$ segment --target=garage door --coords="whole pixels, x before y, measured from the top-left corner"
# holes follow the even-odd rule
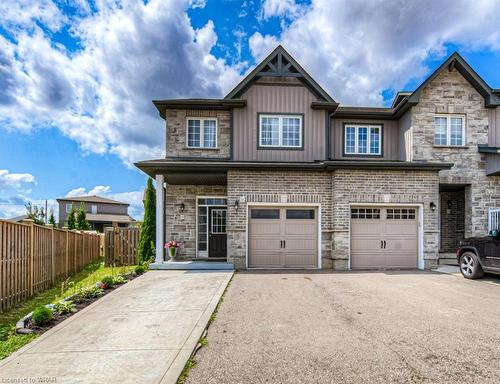
[[[401,268],[418,268],[418,217],[416,208],[406,207],[352,207],[351,212],[351,269]]]
[[[248,267],[253,268],[313,268],[317,266],[318,245],[317,210],[313,207],[251,207],[249,213],[249,234]]]

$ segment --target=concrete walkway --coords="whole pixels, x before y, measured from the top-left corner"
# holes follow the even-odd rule
[[[0,382],[34,382],[42,377],[43,382],[66,383],[118,383],[122,384],[133,383],[175,383],[185,364],[193,351],[232,275],[232,271],[152,271],[117,289],[47,332],[8,358],[0,362]]]

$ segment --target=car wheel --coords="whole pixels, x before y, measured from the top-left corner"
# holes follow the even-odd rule
[[[465,252],[460,258],[460,270],[463,276],[468,279],[474,279],[479,278],[483,276],[483,270],[479,262],[478,257],[474,253],[470,252]]]

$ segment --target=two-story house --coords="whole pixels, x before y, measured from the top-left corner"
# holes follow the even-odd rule
[[[128,213],[129,204],[111,199],[98,196],[81,196],[77,197],[69,197],[56,199],[59,205],[59,226],[66,226],[67,218],[72,209],[78,211],[83,203],[86,213],[86,218],[90,225],[92,230],[104,232],[104,228],[113,226],[126,227],[135,221]]]
[[[177,239],[185,243],[179,252],[187,259],[229,260],[238,268],[331,268],[339,270],[373,268],[433,268],[441,258],[450,257],[463,237],[487,234],[488,227],[497,226],[500,215],[500,121],[500,92],[487,85],[459,54],[454,53],[413,92],[399,92],[390,108],[340,106],[280,45],[223,99],[183,99],[153,101],[161,116],[166,120],[166,158],[138,162],[136,166],[157,180],[157,264],[164,261],[163,240]]]

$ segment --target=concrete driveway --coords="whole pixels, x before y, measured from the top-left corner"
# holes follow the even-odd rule
[[[216,320],[210,327],[208,333],[208,346],[200,350],[195,357],[198,363],[190,373],[187,383],[499,383],[500,374],[500,286],[439,273],[417,271],[413,272],[323,273],[240,273],[236,274],[221,306]]]
[[[117,289],[49,331],[8,358],[0,362],[0,383],[7,383],[98,383],[142,384],[153,383],[175,383],[204,330],[212,313],[231,277],[232,272],[222,271],[152,271]]]

